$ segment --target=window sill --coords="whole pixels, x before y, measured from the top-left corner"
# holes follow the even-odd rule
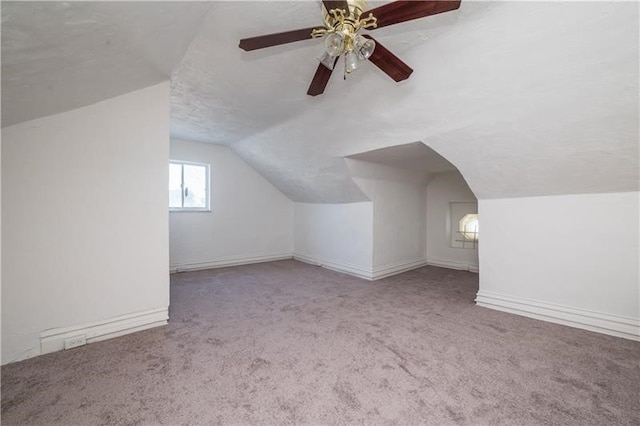
[[[210,209],[196,208],[169,208],[169,213],[176,212],[210,212],[213,211],[209,208]]]

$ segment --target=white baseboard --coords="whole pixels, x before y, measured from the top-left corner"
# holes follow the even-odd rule
[[[73,337],[84,336],[87,344],[167,324],[168,318],[168,308],[161,308],[125,315],[77,326],[50,329],[40,333],[40,353],[44,354],[65,349],[65,340]]]
[[[369,280],[376,280],[384,278],[424,266],[427,264],[426,259],[416,259],[409,261],[401,262],[377,268],[368,268],[360,266],[334,262],[316,257],[298,253],[294,253],[293,258],[300,261],[317,266],[321,266],[331,270],[344,273],[361,278]]]
[[[372,278],[374,280],[380,279],[399,274],[404,272],[422,267],[427,265],[427,260],[423,258],[421,259],[416,259],[409,261],[405,261],[381,267],[374,267]]]
[[[451,269],[462,270],[478,273],[479,271],[479,266],[476,264],[472,264],[461,262],[447,260],[432,258],[427,258],[427,264],[433,266],[442,267]]]
[[[316,257],[298,253],[293,253],[293,259],[317,266],[321,266],[331,270],[344,273],[361,278],[369,280],[373,280],[373,273],[372,269],[359,266],[333,262],[325,259],[321,259]]]
[[[170,265],[170,273],[200,270],[217,268],[273,261],[291,259],[294,255],[290,252],[285,252],[283,253],[268,254],[238,257],[228,257],[212,260],[192,262],[183,262]]]
[[[522,298],[504,295],[483,291],[478,291],[475,303],[480,306],[542,320],[588,330],[614,336],[640,341],[640,319],[613,315],[543,302]]]

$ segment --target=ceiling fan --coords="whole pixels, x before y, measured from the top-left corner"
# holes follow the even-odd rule
[[[358,67],[360,63],[368,59],[396,82],[407,79],[413,71],[410,67],[369,35],[359,33],[364,29],[371,30],[424,17],[454,10],[460,7],[461,0],[395,1],[367,11],[365,0],[340,0],[334,1],[322,0],[322,9],[324,25],[248,38],[240,40],[239,47],[246,51],[254,50],[323,36],[325,50],[319,59],[320,63],[313,78],[307,94],[313,96],[323,93],[334,68],[340,56],[344,56],[345,64],[345,77]]]

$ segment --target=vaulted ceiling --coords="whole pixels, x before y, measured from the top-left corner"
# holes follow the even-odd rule
[[[171,78],[172,136],[229,146],[293,200],[312,202],[346,202],[363,200],[362,192],[352,180],[343,157],[420,140],[458,167],[479,199],[562,194],[638,191],[638,86],[639,40],[638,2],[464,2],[458,11],[378,29],[371,35],[416,70],[409,79],[397,84],[371,64],[365,64],[344,81],[338,67],[322,96],[310,97],[305,94],[317,65],[322,43],[315,39],[246,53],[237,47],[240,38],[321,24],[320,3],[316,2],[2,2],[2,126],[74,108]]]
[[[5,2],[1,3],[2,21],[2,127],[31,119],[62,112],[162,82],[167,80],[182,58],[189,45],[198,32],[204,17],[211,7],[211,3],[143,2]]]

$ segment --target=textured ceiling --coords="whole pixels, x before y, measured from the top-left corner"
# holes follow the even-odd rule
[[[36,2],[14,2],[2,1],[2,127],[9,125],[73,109],[168,80],[199,29],[201,21],[211,7],[210,3],[142,2],[62,2],[58,1]]]
[[[126,3],[83,2],[80,10],[72,3],[54,3],[56,12],[20,14],[21,8],[42,8],[46,6],[9,6],[3,1],[3,123],[19,121],[34,111],[41,113],[62,112],[38,107],[59,96],[57,107],[72,106],[85,90],[95,97],[113,95],[151,84],[179,63],[172,76],[172,135],[181,138],[228,145],[293,200],[311,202],[347,202],[367,199],[351,178],[343,157],[420,140],[458,167],[478,198],[493,198],[638,190],[638,2],[464,2],[458,11],[383,28],[370,33],[415,70],[410,79],[397,84],[371,64],[365,64],[344,81],[338,68],[323,95],[311,98],[305,94],[322,48],[317,39],[245,53],[237,47],[240,38],[321,24],[319,2],[264,2],[151,3],[149,14]],[[74,9],[72,24],[59,25],[63,20],[65,7]],[[47,40],[47,49],[30,47],[34,40]],[[120,40],[115,54],[108,40]],[[117,13],[102,13],[102,9],[116,8]],[[82,35],[96,43],[81,43]],[[170,33],[160,30],[171,25]]]
[[[420,171],[427,173],[441,173],[445,172],[456,171],[456,167],[432,149],[420,142],[412,143],[387,147],[349,156],[346,158],[380,164],[392,167]]]

